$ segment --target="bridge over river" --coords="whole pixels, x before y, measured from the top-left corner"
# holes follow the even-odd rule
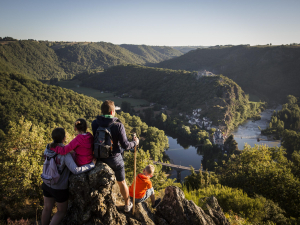
[[[189,167],[179,165],[166,163],[155,161],[152,162],[155,164],[161,164],[161,165],[170,167],[176,170],[177,172],[177,181],[180,182],[181,180],[181,171],[187,170],[191,170],[191,168]],[[198,170],[193,170],[198,173],[200,171]]]

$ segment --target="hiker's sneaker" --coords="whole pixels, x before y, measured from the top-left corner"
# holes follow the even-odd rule
[[[125,205],[125,207],[124,211],[126,212],[130,212],[133,206],[133,203],[132,205],[131,201],[129,205]]]
[[[155,204],[151,206],[153,207],[151,208],[155,208],[154,209],[160,204],[161,200],[161,198],[160,198],[156,200],[155,199]]]

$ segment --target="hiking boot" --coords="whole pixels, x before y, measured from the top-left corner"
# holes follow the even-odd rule
[[[153,210],[154,209],[160,204],[161,200],[161,198],[160,198],[156,200],[155,199],[155,203],[156,204],[152,205]]]
[[[130,204],[129,205],[125,205],[125,207],[124,211],[126,212],[130,212],[131,208],[132,210],[133,205],[130,201]]]

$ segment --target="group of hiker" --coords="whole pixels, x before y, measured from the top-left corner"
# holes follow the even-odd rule
[[[45,160],[42,177],[43,181],[42,187],[44,198],[44,208],[42,214],[42,225],[51,224],[51,225],[58,224],[63,218],[67,211],[69,194],[68,185],[69,173],[78,174],[89,171],[95,167],[97,159],[108,165],[114,171],[116,179],[125,202],[124,212],[130,212],[133,206],[132,202],[134,193],[133,184],[128,188],[125,179],[125,173],[124,162],[122,154],[124,150],[132,149],[139,144],[139,140],[135,135],[130,143],[127,138],[124,126],[118,118],[114,117],[116,112],[116,108],[113,101],[107,100],[101,105],[102,116],[97,116],[92,123],[92,129],[93,135],[87,131],[87,123],[85,119],[77,119],[74,126],[75,131],[77,135],[69,144],[64,145],[66,137],[64,128],[55,128],[52,132],[53,143],[48,144],[44,152]],[[154,191],[150,179],[154,173],[154,165],[147,165],[142,172],[135,177],[136,188],[135,191],[135,203],[139,203],[144,201],[150,197],[153,209],[160,203],[160,199],[155,200]],[[57,210],[50,223],[51,215],[55,202],[57,203]]]

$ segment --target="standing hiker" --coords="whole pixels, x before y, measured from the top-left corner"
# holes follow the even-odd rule
[[[99,127],[109,128],[111,133],[113,146],[111,152],[107,158],[99,158],[99,160],[105,163],[112,168],[115,173],[116,179],[125,202],[125,212],[129,212],[133,206],[131,202],[130,203],[129,192],[128,187],[125,180],[125,173],[124,162],[121,154],[123,152],[122,148],[126,150],[134,148],[135,146],[139,144],[139,140],[136,136],[133,142],[129,142],[127,138],[124,126],[119,119],[115,117],[115,106],[113,101],[107,100],[101,105],[102,116],[97,116],[96,120],[92,121],[92,127],[94,138],[96,139],[95,135]]]

